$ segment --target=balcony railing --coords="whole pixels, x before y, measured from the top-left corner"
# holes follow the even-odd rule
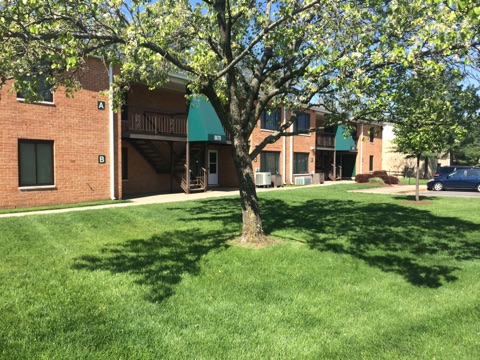
[[[127,106],[123,106],[121,116],[123,124],[123,131],[131,133],[153,134],[175,136],[187,136],[187,114],[183,113],[157,109],[129,105]]]
[[[335,147],[335,135],[333,134],[317,134],[317,139],[316,146],[322,148],[330,148],[334,149]]]

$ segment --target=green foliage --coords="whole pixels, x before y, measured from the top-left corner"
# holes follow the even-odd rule
[[[382,179],[378,177],[371,177],[373,178],[369,178],[368,181],[369,183],[382,185],[385,184],[383,180],[384,179]]]
[[[450,1],[450,8],[436,1],[356,2],[320,1],[302,2],[287,0],[276,2],[253,2],[244,0],[234,2],[146,1],[96,0],[72,1],[50,0],[46,1],[6,1],[0,10],[0,31],[3,40],[0,49],[0,73],[4,80],[11,77],[18,81],[35,67],[39,60],[49,64],[49,83],[54,87],[62,85],[75,89],[78,71],[84,66],[84,57],[88,55],[100,56],[120,67],[115,86],[119,99],[127,84],[138,81],[155,88],[165,83],[169,71],[185,73],[191,81],[191,89],[208,96],[228,129],[233,130],[232,122],[242,121],[242,129],[250,128],[267,103],[282,103],[293,109],[303,110],[304,105],[314,101],[337,113],[339,103],[345,111],[351,106],[364,110],[374,108],[389,101],[399,68],[416,68],[433,74],[455,62],[471,61],[476,56],[471,45],[478,44],[478,19],[474,16],[465,19],[465,12],[476,14],[477,8],[472,0]],[[240,102],[246,112],[241,118],[231,110],[228,118],[219,108],[226,103],[231,107]],[[27,85],[18,82],[19,89]]]
[[[407,74],[394,97],[394,109],[392,109],[391,116],[395,125],[394,131],[396,136],[395,141],[398,152],[418,156],[425,153],[440,153],[446,150],[453,143],[464,136],[471,123],[478,115],[480,108],[480,99],[472,88],[466,88],[458,83],[461,79],[455,72],[444,72],[436,76],[419,72]]]
[[[473,123],[473,126],[469,127],[469,131],[462,140],[458,141],[452,146],[451,150],[456,161],[459,163],[467,165],[480,165],[480,129],[479,125],[478,121]]]

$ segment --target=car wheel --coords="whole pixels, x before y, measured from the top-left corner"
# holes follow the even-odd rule
[[[479,193],[480,191],[480,184],[477,184],[476,189]]]
[[[433,186],[433,190],[438,191],[442,191],[444,188],[443,184],[440,182],[436,182]]]

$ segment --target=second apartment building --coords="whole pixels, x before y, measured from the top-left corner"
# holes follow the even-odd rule
[[[349,135],[343,126],[339,125],[332,126],[326,125],[325,112],[320,109],[314,108],[299,115],[293,125],[287,131],[292,132],[304,130],[315,127],[324,128],[312,133],[281,137],[277,142],[267,145],[253,161],[254,172],[268,172],[281,178],[282,184],[304,184],[307,177],[311,176],[311,182],[315,182],[319,179],[330,180],[352,179],[358,174],[381,170],[382,158],[382,127],[378,125],[357,124],[356,129]],[[263,139],[274,131],[282,124],[289,120],[290,112],[286,109],[280,107],[271,113],[264,112],[259,120],[251,136],[251,145],[252,149],[263,141]]]

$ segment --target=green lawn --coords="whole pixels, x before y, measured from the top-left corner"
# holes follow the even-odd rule
[[[364,186],[352,184],[266,192],[260,194],[265,228],[269,235],[284,240],[278,244],[259,248],[241,246],[233,242],[241,228],[241,216],[237,197],[174,203],[0,219],[0,359],[476,359],[480,353],[480,201],[475,199],[431,198],[419,205],[409,203],[410,197],[350,193],[345,190]]]
[[[416,179],[414,178],[410,178],[398,177],[400,184],[411,185],[415,185],[416,183]],[[429,179],[419,179],[419,184],[421,185],[425,185],[428,183]]]

